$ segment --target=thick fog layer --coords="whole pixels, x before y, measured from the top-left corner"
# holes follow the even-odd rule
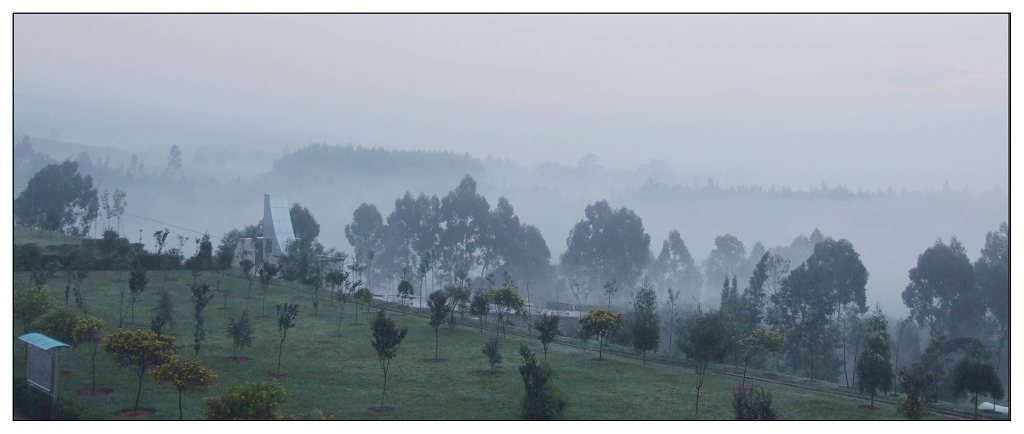
[[[501,196],[508,198],[522,222],[539,227],[555,262],[587,205],[606,198],[613,208],[628,207],[642,217],[655,256],[672,228],[678,229],[697,263],[709,255],[717,235],[734,234],[749,252],[757,241],[772,249],[818,229],[826,236],[850,239],[869,271],[868,300],[895,314],[907,311],[899,297],[918,255],[940,238],[959,237],[973,261],[989,232],[1007,219],[1007,22],[1001,16],[677,16],[129,16],[19,16],[15,17],[15,139],[33,145],[15,153],[15,196],[43,163],[72,159],[103,188],[127,190],[129,204],[121,232],[149,244],[157,228],[191,236],[207,230],[214,235],[260,221],[263,192],[280,193],[308,208],[320,222],[322,243],[350,251],[343,229],[360,203],[374,203],[385,217],[403,192],[445,195],[468,173],[493,208]],[[329,160],[309,155],[310,143],[351,144],[421,152],[364,151],[367,160]],[[167,170],[170,146],[181,148],[182,169]]]
[[[588,152],[598,155],[607,167],[632,168],[653,159],[666,159],[684,170],[734,173],[734,182],[812,187],[824,182],[868,187],[935,187],[943,182],[985,190],[1007,184],[1005,166],[1007,131],[1007,18],[996,15],[483,15],[103,16],[20,15],[15,17],[15,92],[50,102],[42,108],[28,103],[16,107],[18,134],[44,135],[108,146],[243,146],[274,155],[312,141],[398,148],[469,152],[482,159],[492,155],[532,164],[553,161],[571,165]]]

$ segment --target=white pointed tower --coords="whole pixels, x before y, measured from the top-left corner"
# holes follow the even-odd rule
[[[290,216],[290,205],[287,198],[283,195],[266,193],[264,196],[264,206],[263,231],[264,237],[272,242],[272,247],[271,254],[274,256],[284,256],[286,245],[295,239],[292,223]]]

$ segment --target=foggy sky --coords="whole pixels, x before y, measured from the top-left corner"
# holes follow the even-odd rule
[[[33,119],[20,133],[44,136],[59,128],[62,140],[91,140],[103,146],[189,146],[179,138],[144,132],[152,126],[191,131],[198,142],[207,131],[232,136],[232,143],[259,146],[274,154],[313,141],[399,148],[465,151],[479,157],[496,156],[530,164],[548,161],[571,163],[592,152],[605,167],[633,167],[653,159],[665,159],[683,170],[739,171],[747,182],[801,186],[841,183],[856,187],[933,187],[945,182],[976,191],[1007,186],[1007,16],[991,15],[331,15],[250,16],[15,15],[15,93],[45,100],[67,111],[60,116],[15,105],[16,120]],[[130,131],[99,143],[83,124]]]

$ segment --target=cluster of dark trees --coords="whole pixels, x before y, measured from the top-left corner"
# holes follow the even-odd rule
[[[548,268],[543,260],[518,268],[513,246],[525,244],[530,226],[519,224],[506,200],[500,198],[497,210],[489,212],[485,199],[477,194],[469,176],[442,201],[423,195],[415,200],[410,193],[398,201],[386,224],[372,205],[360,206],[346,232],[357,253],[376,277],[386,282],[411,275],[410,270],[434,270],[422,266],[436,260],[437,279],[450,284],[458,273],[506,272],[519,282],[532,280],[556,291],[568,286],[578,305],[585,305],[593,291],[600,291],[610,310],[626,294],[636,295],[638,280],[645,275],[662,294],[671,293],[683,301],[705,301],[704,288],[721,288],[717,302],[732,341],[746,337],[759,327],[783,333],[787,338],[773,361],[776,367],[808,377],[857,385],[857,364],[867,344],[868,319],[865,289],[869,274],[851,242],[829,238],[816,229],[808,236],[798,236],[790,245],[767,250],[758,242],[748,254],[741,241],[729,234],[716,237],[715,248],[698,267],[677,230],[669,233],[657,258],[650,253],[650,237],[644,230],[642,219],[627,208],[614,209],[604,200],[585,208],[585,217],[571,229],[559,266]],[[955,238],[949,245],[939,242],[922,255],[903,296],[918,326],[927,327],[931,336],[977,337],[1000,352],[1005,345],[1007,275],[1005,238],[1008,231],[1005,227],[990,235],[982,256],[973,266]],[[632,345],[635,316],[627,310],[621,327],[608,337],[612,342]],[[905,334],[914,335],[918,331],[904,321],[897,324],[899,336],[887,345],[898,355]],[[742,349],[730,344],[725,356],[734,361],[741,359]],[[768,356],[755,357],[754,365],[767,366]],[[546,249],[536,249],[535,258],[545,257]],[[906,341],[916,344],[917,336],[908,336]],[[528,230],[502,231],[517,226]],[[544,245],[538,232],[536,245]],[[668,329],[678,325],[666,322]]]
[[[50,164],[39,170],[28,182],[25,188],[14,201],[14,216],[17,224],[82,236],[87,234],[93,221],[97,218],[100,206],[97,191],[90,176],[80,176],[77,163],[66,161],[60,164]]]
[[[500,198],[493,210],[485,197],[477,193],[475,180],[466,176],[457,187],[442,198],[421,194],[415,198],[410,192],[395,201],[395,208],[385,220],[374,205],[362,204],[353,214],[353,222],[345,227],[345,234],[354,248],[354,259],[368,266],[368,285],[391,287],[396,280],[417,280],[422,288],[429,277],[434,285],[452,283],[461,273],[476,278],[509,275],[523,282],[547,282],[551,280],[550,252],[537,227],[521,223],[512,206],[506,199]]]
[[[741,286],[735,275],[722,278],[718,307],[712,310],[717,315],[715,323],[724,335],[722,359],[765,368],[772,362],[774,367],[809,377],[834,381],[843,362],[837,350],[842,342],[841,323],[845,315],[860,315],[867,311],[865,292],[868,274],[850,241],[825,238],[814,246],[812,254],[796,268],[790,270],[789,261],[773,250],[765,251],[754,265],[750,279]],[[687,288],[686,281],[700,275],[689,261],[681,261],[671,248],[678,235],[673,233],[665,244],[669,261],[658,261],[653,269],[661,272],[635,289],[634,298],[648,290],[652,281],[666,289],[670,297],[661,316],[668,318],[667,330],[683,343],[697,320],[708,311],[706,306],[689,304],[679,298],[679,287]],[[751,355],[740,341],[757,334],[759,329],[774,331],[787,337],[771,355],[763,352],[750,359]],[[636,346],[636,333],[628,332],[647,320],[634,308],[634,312],[624,312],[621,331],[612,335],[612,343]],[[638,300],[633,300],[633,306],[644,305]],[[733,267],[743,267],[742,262],[737,261]]]
[[[223,241],[215,251],[209,235],[205,234],[195,239],[195,251],[193,255],[186,257],[184,251],[184,244],[188,241],[188,237],[181,236],[178,247],[165,248],[167,235],[171,232],[166,229],[155,233],[157,251],[147,251],[142,243],[134,243],[111,229],[104,232],[101,239],[84,239],[78,244],[49,245],[41,247],[34,243],[14,243],[14,265],[15,271],[33,272],[43,270],[63,270],[70,267],[88,270],[123,271],[131,269],[162,270],[174,270],[185,269],[198,272],[223,270],[230,268],[234,253],[234,246]]]
[[[451,283],[461,271],[473,281],[507,275],[519,282],[529,282],[544,289],[543,297],[557,301],[568,288],[578,306],[588,304],[593,293],[603,292],[608,305],[626,300],[624,289],[634,288],[640,276],[649,275],[660,291],[670,288],[684,291],[684,299],[705,300],[705,290],[716,291],[722,279],[737,276],[746,280],[767,249],[757,242],[748,254],[742,242],[733,235],[726,234],[716,238],[716,246],[701,264],[695,262],[678,231],[670,231],[657,258],[650,253],[650,236],[645,231],[642,219],[628,208],[613,209],[607,201],[599,201],[585,208],[585,218],[572,228],[567,239],[567,249],[556,266],[550,265],[550,250],[537,227],[521,222],[507,199],[501,198],[492,210],[486,198],[477,193],[475,180],[467,175],[456,188],[443,197],[406,194],[396,200],[394,209],[385,219],[374,205],[364,203],[355,210],[352,222],[345,227],[345,233],[355,252],[354,259],[366,266],[370,285],[390,287],[399,280],[417,281],[422,286],[430,279],[431,285]],[[776,247],[777,256],[796,263],[804,261],[824,236],[817,229],[809,236],[798,236],[789,247]]]
[[[1004,221],[997,230],[987,234],[985,244],[975,262],[971,263],[962,244],[954,237],[947,244],[940,240],[919,255],[916,266],[909,272],[910,283],[902,293],[903,301],[911,310],[908,319],[929,330],[931,339],[925,354],[931,362],[927,367],[937,373],[950,373],[951,364],[959,360],[949,354],[959,354],[959,359],[972,358],[992,364],[997,385],[1009,375],[1000,368],[1006,368],[1009,324],[1009,226]],[[939,375],[936,381],[942,396],[949,397],[951,378],[947,375]]]
[[[740,363],[763,368],[782,369],[805,377],[842,382],[872,396],[898,388],[908,396],[900,408],[910,418],[921,417],[922,403],[934,398],[953,399],[968,393],[976,405],[980,394],[1002,399],[1004,378],[1000,373],[1008,331],[1008,226],[1003,222],[997,231],[989,232],[980,256],[972,265],[962,245],[954,238],[947,244],[940,240],[919,256],[917,266],[909,271],[910,283],[902,295],[912,314],[892,328],[879,306],[869,315],[864,290],[869,275],[850,241],[826,238],[815,244],[811,256],[791,270],[787,259],[770,250],[761,255],[745,288],[741,290],[735,277],[723,279],[719,307],[711,310],[691,309],[676,316],[675,292],[671,291],[666,313],[679,319],[671,327],[686,358],[705,363],[709,361]],[[611,338],[612,342],[641,349],[635,325],[648,321],[637,309],[623,314],[622,326]],[[928,348],[907,358],[908,344],[917,347],[918,333],[914,323],[928,330]],[[645,292],[642,284],[635,294]]]

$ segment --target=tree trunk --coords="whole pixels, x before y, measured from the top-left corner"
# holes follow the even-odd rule
[[[871,397],[869,407],[873,409],[874,409],[873,404],[875,396],[875,392],[873,391],[872,390]]]
[[[279,343],[279,354],[277,366],[277,375],[280,376],[281,372],[281,358],[283,350],[283,345],[284,339],[281,339]]]
[[[744,359],[744,366],[742,378],[741,383],[741,389],[745,387],[745,382],[747,371],[749,361],[750,357],[749,351],[747,355]]]
[[[892,378],[893,379],[892,383],[894,384],[893,390],[894,392],[897,384],[897,372],[899,365],[899,356],[902,343],[903,331],[904,331],[903,327],[899,327],[899,335],[897,339],[897,343],[896,348],[895,355],[893,363]]]
[[[388,371],[388,367],[384,367],[384,380],[382,390],[382,395],[381,399],[380,410],[383,411],[384,407],[384,402],[386,391],[387,377]],[[390,362],[388,361],[388,366]]]
[[[674,322],[674,315],[672,315],[668,329],[668,352],[667,356],[671,359],[672,352],[672,348],[673,344],[672,339],[672,330]]]
[[[342,315],[344,312],[344,310],[339,310],[338,313],[338,337],[340,341],[341,339],[341,325]],[[344,307],[341,308],[344,309]]]
[[[843,369],[844,377],[847,389],[850,389],[850,378],[848,374],[848,370],[847,365],[848,365],[847,356],[847,346],[846,335],[847,335],[845,323],[844,322],[843,329],[843,339],[842,343],[843,347]]]
[[[139,405],[141,393],[142,383],[145,372],[145,365],[143,364],[139,369],[137,393],[133,409],[137,411],[139,409]]]
[[[435,328],[435,361],[439,360],[438,359],[438,338],[439,340],[438,332],[438,328]]]
[[[123,326],[123,313],[124,295],[123,289],[120,295],[119,312],[119,322],[118,326],[119,328]]]
[[[854,351],[853,361],[853,365],[856,366],[858,362],[860,353],[860,344],[861,340],[858,338],[855,344]],[[855,368],[851,376],[851,382],[856,384],[856,370]]]
[[[92,344],[92,354],[91,358],[92,370],[91,391],[95,393],[96,387],[96,373],[95,362],[97,353],[98,343],[94,341]]]
[[[976,393],[975,392],[973,402],[974,400],[974,420],[978,420],[978,393]]]
[[[179,416],[179,420],[183,420],[182,398],[182,392],[180,389],[178,392],[178,398]]]
[[[697,390],[695,404],[695,419],[699,419],[699,407],[700,389],[702,388],[698,386],[696,389]]]
[[[702,388],[709,362],[708,360],[698,362],[697,380],[695,386],[697,392],[696,396],[695,405],[695,419],[699,419],[699,404],[700,392]]]

